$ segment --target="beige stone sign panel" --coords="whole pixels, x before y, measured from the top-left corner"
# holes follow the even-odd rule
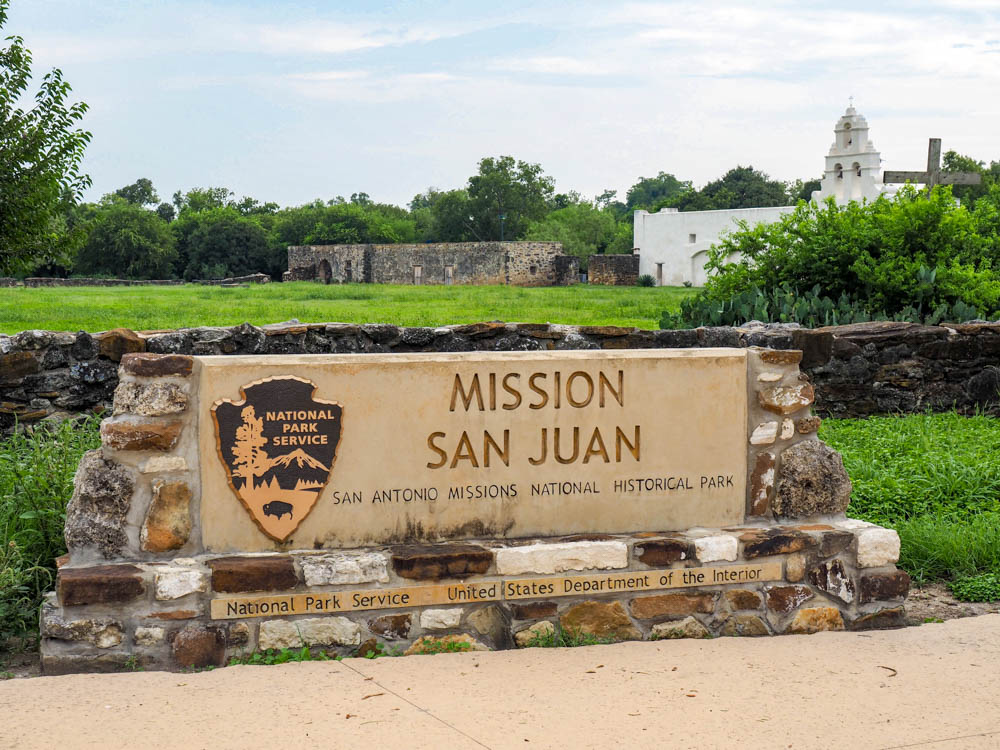
[[[211,601],[211,618],[221,619],[312,614],[329,614],[361,610],[406,608],[410,607],[573,596],[585,596],[722,585],[738,583],[748,584],[782,580],[782,564],[779,560],[769,562],[719,567],[651,570],[571,576],[515,579],[485,580],[468,583],[436,584],[398,588],[370,589],[249,597],[219,597]]]
[[[491,537],[504,538],[715,527],[742,522],[745,508],[747,405],[746,353],[737,349],[543,352],[269,357],[197,357],[203,546],[217,552],[350,547],[417,541]],[[312,407],[279,396],[255,399],[253,416],[240,412],[233,431],[250,424],[254,447],[300,472],[295,487],[277,486],[289,472],[265,471],[268,462],[247,454],[247,439],[239,439],[241,457],[234,459],[213,421],[213,408],[243,402],[249,385],[263,383],[297,383],[318,406]],[[246,475],[240,482],[267,482],[282,498],[276,501],[263,490],[237,496],[229,477],[236,471]],[[336,460],[319,454],[325,432],[336,425]],[[306,493],[315,498],[307,512],[296,511],[295,498]],[[310,463],[304,453],[317,457],[315,475],[302,474]],[[343,411],[322,411],[331,402]]]

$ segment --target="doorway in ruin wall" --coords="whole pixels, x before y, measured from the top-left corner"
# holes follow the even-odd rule
[[[331,265],[328,260],[324,259],[319,263],[318,270],[318,277],[321,282],[325,284],[330,284],[332,279],[332,270]]]

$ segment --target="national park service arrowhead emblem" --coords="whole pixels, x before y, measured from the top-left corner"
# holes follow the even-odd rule
[[[343,408],[339,403],[312,398],[317,386],[311,381],[292,376],[265,379],[240,387],[243,401],[219,400],[211,408],[216,431],[218,453],[227,473],[229,484],[262,532],[276,541],[283,542],[291,535],[311,511],[330,478],[342,429]]]

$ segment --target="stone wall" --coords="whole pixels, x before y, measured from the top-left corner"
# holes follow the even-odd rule
[[[639,274],[639,256],[627,254],[591,255],[588,262],[588,283],[592,284],[607,285],[634,286],[637,282]]]
[[[561,242],[469,242],[465,243],[447,243],[371,245],[289,246],[289,270],[283,276],[284,281],[317,280],[325,283],[346,282],[439,285],[451,283],[460,284],[511,284],[521,286],[549,286],[575,284],[578,279],[578,260],[562,254]],[[416,268],[420,269],[418,282]]]
[[[273,552],[251,555],[206,551],[201,535],[197,360],[184,354],[124,353],[111,416],[101,424],[102,447],[83,456],[65,518],[68,555],[60,560],[55,592],[46,599],[41,613],[42,667],[47,674],[142,667],[166,669],[214,667],[253,649],[317,647],[348,656],[395,649],[406,654],[528,646],[563,632],[612,640],[645,640],[766,635],[901,626],[910,577],[895,567],[900,545],[896,532],[843,516],[851,488],[839,456],[815,438],[816,420],[808,416],[813,389],[798,373],[799,352],[751,348],[747,353],[749,413],[746,435],[753,476],[745,522],[732,527],[526,539],[474,538],[431,544],[387,544],[354,549],[293,549],[277,544]],[[492,329],[483,324],[454,335],[482,336]],[[629,334],[593,330],[585,335],[610,337]],[[760,456],[772,457],[762,469]]]
[[[378,324],[307,324],[291,323],[257,327],[246,324],[234,327],[136,333],[123,329],[93,334],[29,330],[12,336],[0,336],[0,429],[9,430],[16,421],[23,423],[109,409],[118,378],[116,369],[123,353],[143,351],[190,354],[258,354],[566,349],[662,348],[762,346],[782,350],[795,348],[805,351],[801,369],[809,376],[816,392],[815,410],[822,415],[852,417],[956,408],[967,414],[979,409],[1000,413],[1000,323],[928,326],[906,323],[872,323],[813,330],[783,326],[654,331],[608,326],[564,326],[544,324],[486,323],[430,328],[403,328]]]

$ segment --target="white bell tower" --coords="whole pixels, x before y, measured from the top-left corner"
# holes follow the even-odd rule
[[[821,203],[832,195],[839,206],[854,201],[875,200],[883,191],[880,155],[869,138],[869,129],[866,119],[856,112],[852,102],[835,126],[835,139],[826,158],[825,172],[820,189],[812,194],[812,200]]]

